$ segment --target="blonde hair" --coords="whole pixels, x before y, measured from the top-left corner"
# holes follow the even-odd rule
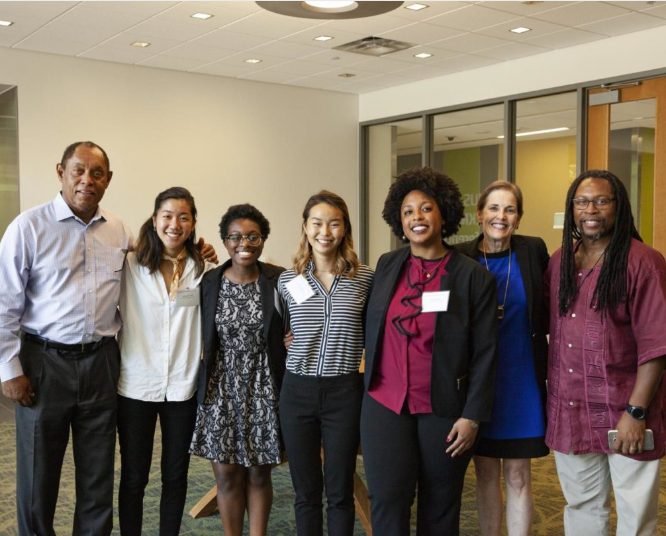
[[[354,250],[351,224],[348,207],[341,197],[327,190],[323,190],[310,197],[305,206],[302,217],[301,238],[298,250],[293,259],[293,269],[296,274],[302,274],[312,257],[312,249],[305,231],[305,226],[310,215],[311,209],[318,204],[325,203],[339,210],[343,214],[344,235],[337,251],[335,264],[332,274],[337,275],[345,274],[352,279],[355,275],[360,265],[358,257]]]

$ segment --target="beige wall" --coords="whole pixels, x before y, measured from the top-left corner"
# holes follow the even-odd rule
[[[123,218],[136,231],[151,212],[156,193],[173,185],[186,186],[195,195],[200,215],[198,229],[219,251],[221,260],[227,257],[216,229],[221,216],[230,204],[252,202],[270,219],[272,231],[264,253],[274,261],[287,266],[298,243],[301,210],[309,195],[325,187],[346,198],[355,223],[358,219],[358,97],[354,95],[119,64],[0,48],[0,83],[18,86],[21,210],[52,200],[59,188],[54,168],[65,147],[73,141],[91,139],[107,149],[115,175],[102,204]]]
[[[567,190],[575,178],[576,160],[576,137],[562,137],[551,139],[528,141],[519,141],[516,150],[516,182],[523,192],[524,204],[524,213],[518,233],[543,238],[551,254],[562,245],[562,229],[553,229],[554,213],[564,211]]]

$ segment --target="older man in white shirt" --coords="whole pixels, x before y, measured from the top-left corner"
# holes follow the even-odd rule
[[[0,377],[3,393],[16,403],[17,453],[17,495],[19,535],[53,534],[53,523],[63,458],[71,429],[76,470],[76,504],[73,534],[108,535],[112,527],[116,411],[119,352],[115,337],[121,325],[118,306],[122,270],[126,253],[133,243],[132,232],[120,219],[98,206],[112,178],[106,151],[92,142],[77,142],[66,149],[56,168],[62,189],[53,201],[22,213],[8,227],[0,243],[0,279],[4,287],[0,297]]]

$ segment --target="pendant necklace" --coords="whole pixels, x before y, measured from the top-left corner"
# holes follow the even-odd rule
[[[440,266],[447,257],[449,252],[447,252],[439,261],[435,266],[428,271],[423,266],[423,259],[412,255],[412,257],[415,261],[415,265],[425,274],[427,279],[430,279],[434,275],[435,275]],[[421,260],[421,263],[417,262],[417,258]]]
[[[507,298],[510,279],[511,271],[511,259],[512,255],[510,242],[509,245],[509,260],[507,277],[504,296],[503,303],[497,306],[498,312],[498,319],[501,320],[504,318],[504,312]],[[489,272],[490,272],[486,254],[485,245],[485,237],[482,242],[483,250],[483,254],[486,267]]]
[[[607,250],[607,247],[603,252],[598,258],[593,265],[585,275],[580,283],[577,287],[577,294],[580,290],[580,289],[585,282],[588,277],[592,274],[594,270],[601,260],[605,255]],[[582,276],[582,271],[579,275],[579,277]]]

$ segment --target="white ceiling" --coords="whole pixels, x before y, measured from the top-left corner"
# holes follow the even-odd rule
[[[60,1],[0,2],[0,19],[14,22],[10,27],[0,26],[0,46],[166,69],[354,93],[361,93],[462,71],[655,27],[666,25],[666,1],[629,1],[609,2],[583,1],[510,2],[506,1],[464,2],[418,0],[429,7],[420,11],[410,11],[404,7],[416,2],[409,1],[388,14],[360,19],[326,21],[282,16],[262,10],[255,2],[241,1],[204,2],[138,1]],[[330,50],[336,46],[372,35],[412,42],[418,47],[378,58]],[[192,19],[196,11],[215,15],[207,20]],[[508,31],[519,26],[531,28],[529,32],[517,34]],[[334,37],[331,41],[319,42],[312,39],[323,34]],[[151,43],[146,49],[130,46],[137,41]],[[426,51],[433,56],[424,60],[413,56]],[[260,59],[261,63],[247,64],[246,59]],[[346,73],[356,75],[348,78],[338,76]]]

